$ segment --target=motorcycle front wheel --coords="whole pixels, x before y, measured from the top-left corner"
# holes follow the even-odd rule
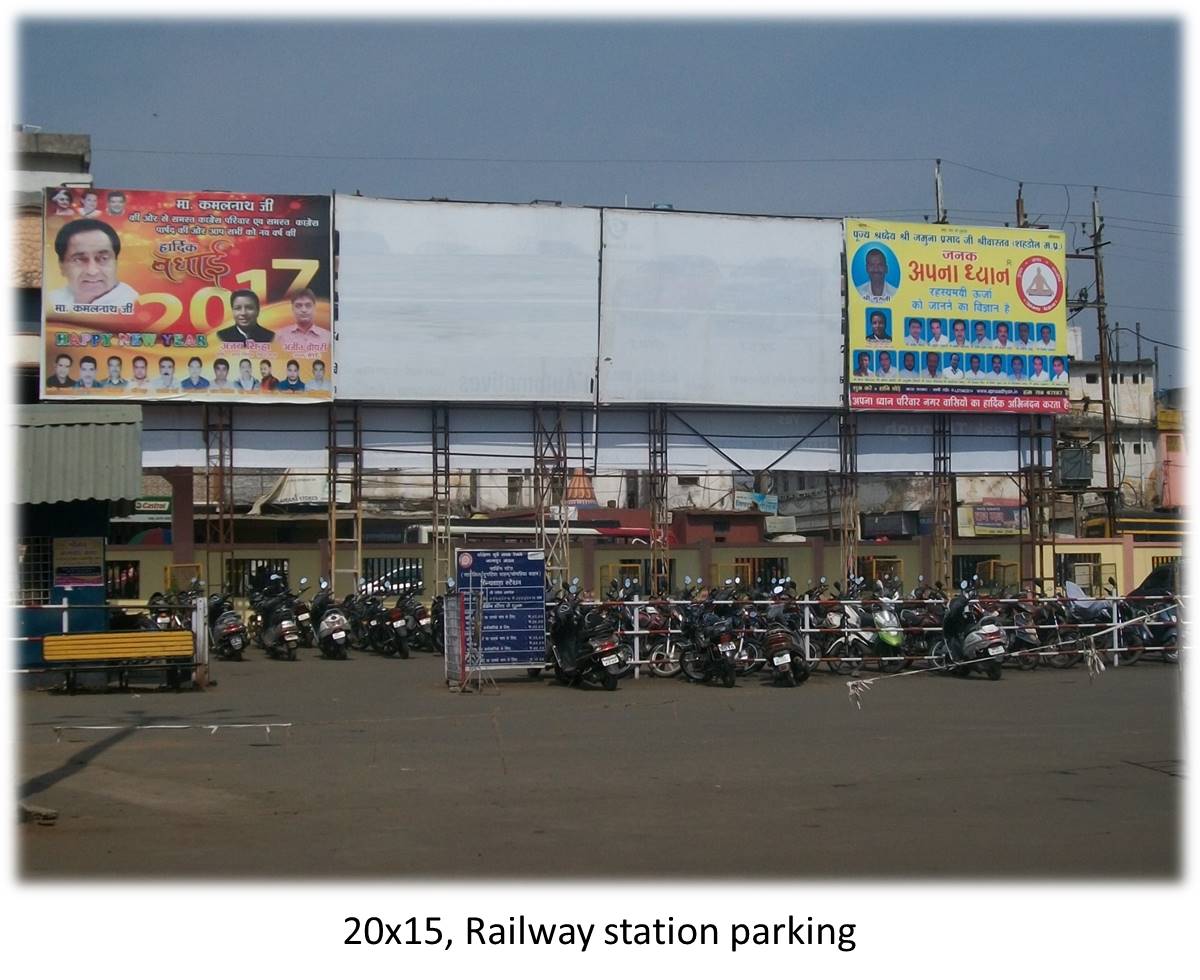
[[[879,650],[880,655],[878,663],[880,673],[893,674],[903,671],[908,665],[907,659],[904,655],[901,647],[886,647]]]
[[[679,645],[679,661],[682,674],[689,682],[702,683],[707,679],[708,674],[703,665],[702,656],[699,650],[689,645]]]

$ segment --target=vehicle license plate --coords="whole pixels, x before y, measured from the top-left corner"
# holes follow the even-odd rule
[[[994,656],[1003,655],[1005,652],[1005,648],[1001,645],[994,645],[989,648],[989,655]]]
[[[331,634],[334,639],[344,639],[346,635],[344,631],[336,631]]]
[[[619,663],[620,659],[617,655],[610,655],[600,659],[603,666],[607,667],[615,665]]]
[[[789,664],[791,659],[789,654],[783,654],[773,658],[773,662],[775,666],[783,666]]]
[[[729,643],[720,644],[718,648],[722,654],[734,652],[737,648],[737,644],[731,642]]]

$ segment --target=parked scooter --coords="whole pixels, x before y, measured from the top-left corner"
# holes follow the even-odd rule
[[[570,686],[582,680],[599,685],[610,691],[616,690],[627,661],[618,638],[615,620],[603,609],[586,609],[580,605],[579,585],[577,577],[559,597],[551,616],[550,631],[550,648],[556,680]]]
[[[773,672],[773,683],[789,687],[796,687],[809,679],[810,671],[797,630],[799,613],[794,609],[794,595],[790,594],[782,584],[776,584],[772,590],[775,601],[765,612],[766,634],[765,645],[767,658]]]
[[[978,601],[978,575],[971,584],[964,579],[960,585],[960,594],[949,602],[943,624],[943,636],[934,644],[930,659],[936,667],[965,677],[974,670],[983,673],[991,680],[999,680],[1002,676],[1002,665],[1007,653],[1005,636],[994,614],[984,613]]]
[[[213,593],[208,598],[208,606],[207,610],[211,650],[218,659],[242,661],[243,652],[248,644],[248,636],[246,628],[239,613],[234,609],[231,597],[223,593]]]
[[[257,643],[273,658],[285,657],[294,661],[300,637],[295,611],[295,601],[297,596],[289,591],[282,577],[277,572],[270,576],[266,587],[262,591],[251,595],[250,601],[258,617],[259,632]],[[307,588],[307,578],[302,578],[300,582],[302,590]]]
[[[424,583],[419,582],[400,593],[393,606],[403,612],[406,629],[408,645],[412,648],[431,651],[437,650],[433,636],[431,613],[418,598]]]
[[[346,660],[347,656],[347,648],[349,640],[349,622],[345,612],[334,598],[330,583],[322,577],[319,581],[320,591],[315,595],[310,608],[313,622],[315,622],[316,644],[323,656],[332,659]]]

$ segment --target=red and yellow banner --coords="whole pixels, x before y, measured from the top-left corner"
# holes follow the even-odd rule
[[[295,402],[332,399],[331,209],[329,197],[79,188],[48,188],[44,221],[42,398],[53,399],[219,400]]]

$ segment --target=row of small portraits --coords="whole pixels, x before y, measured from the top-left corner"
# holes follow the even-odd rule
[[[1068,360],[1065,356],[1044,354],[1014,355],[929,351],[855,350],[851,360],[853,378],[921,379],[991,381],[1065,384],[1069,381]]]
[[[957,318],[948,320],[938,317],[920,317],[910,316],[904,318],[903,341],[896,340],[910,346],[948,346],[1010,349],[1054,350],[1056,346],[1055,324],[1018,321],[1014,329],[1011,321],[968,320]],[[865,322],[866,338],[871,343],[892,343],[892,315],[890,310],[877,308],[867,310]]]

